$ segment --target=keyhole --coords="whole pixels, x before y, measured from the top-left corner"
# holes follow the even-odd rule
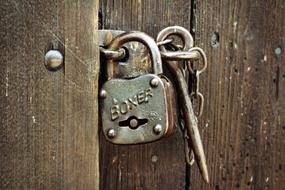
[[[130,117],[126,120],[120,121],[119,124],[120,127],[128,127],[132,129],[136,129],[140,126],[145,124],[149,121],[146,119],[138,119],[137,117],[133,116]]]

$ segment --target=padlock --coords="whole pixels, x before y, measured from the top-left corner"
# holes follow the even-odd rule
[[[114,71],[118,72],[114,68],[118,65],[118,61],[110,60],[107,61],[107,80],[103,85],[100,91],[100,102],[101,120],[104,136],[111,142],[117,144],[135,144],[155,141],[163,137],[168,136],[175,131],[177,118],[175,97],[174,93],[174,89],[171,83],[163,74],[161,56],[158,48],[154,40],[149,36],[142,32],[126,32],[115,37],[108,46],[108,50],[116,51],[126,43],[136,41],[142,43],[149,51],[151,57],[153,74],[148,73],[131,78],[114,78]]]

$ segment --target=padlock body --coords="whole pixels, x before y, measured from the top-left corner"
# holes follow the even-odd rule
[[[166,76],[162,75],[160,77],[162,80],[164,84],[164,91],[166,102],[167,116],[167,120],[166,131],[164,135],[164,137],[170,136],[170,135],[174,133],[176,129],[179,124],[177,123],[178,119],[177,112],[177,102],[176,95],[174,87],[172,83]]]
[[[168,112],[164,81],[159,76],[152,74],[147,74],[131,79],[110,79],[103,85],[102,89],[105,93],[103,99],[101,96],[100,107],[102,122],[103,132],[107,139],[113,143],[118,144],[134,144],[150,142],[157,140],[164,136],[167,132],[169,122],[168,119],[169,112]],[[107,133],[111,130],[113,130],[112,136]],[[154,83],[150,81],[155,80]]]

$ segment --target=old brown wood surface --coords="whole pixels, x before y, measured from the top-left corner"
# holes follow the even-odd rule
[[[200,129],[204,143],[210,175],[211,184],[207,185],[202,181],[197,166],[192,167],[190,189],[213,189],[217,190],[234,189],[269,189],[280,190],[285,188],[285,177],[284,173],[285,151],[284,131],[285,115],[285,82],[284,49],[285,10],[284,1],[228,1],[224,0],[214,1],[188,1],[184,0],[174,1],[141,1],[137,0],[123,1],[115,1],[103,0],[100,5],[102,19],[101,26],[106,29],[135,30],[141,30],[155,37],[158,31],[167,26],[174,25],[181,25],[191,30],[195,37],[196,45],[205,49],[209,60],[209,67],[206,73],[201,76],[201,91],[205,96],[206,101],[204,115],[200,124]],[[115,146],[107,143],[102,136],[101,163],[101,189],[188,189],[182,146],[181,136],[178,132],[175,136],[156,143],[137,146]]]
[[[184,158],[182,134],[178,131],[173,136],[154,143],[129,146],[118,146],[108,143],[101,133],[100,170],[100,190],[151,189],[176,190],[185,189],[213,189],[217,190],[234,189],[264,189],[281,190],[285,189],[285,175],[284,170],[285,156],[285,64],[284,48],[285,44],[285,2],[281,0],[253,1],[216,0],[212,1],[164,0],[157,1],[149,0],[102,0],[100,4],[101,26],[106,29],[135,30],[143,31],[155,37],[160,30],[167,26],[176,25],[183,26],[192,31],[197,45],[206,51],[210,67],[201,77],[201,91],[205,96],[205,109],[200,125],[209,170],[211,185],[205,185],[195,164],[190,171],[191,181],[188,183]],[[0,45],[1,49],[0,58],[0,189],[99,189],[99,153],[97,132],[98,126],[98,104],[97,100],[99,64],[98,60],[97,31],[98,0],[56,1],[2,1],[0,5]],[[52,48],[58,49],[64,54],[65,66],[57,72],[49,72],[43,65],[45,52]]]
[[[0,130],[0,189],[98,189],[99,185],[99,148],[97,130],[98,126],[97,109],[97,83],[99,67],[98,60],[98,39],[96,31],[97,27],[98,0],[56,1],[49,0],[45,1],[28,0],[30,1],[1,1],[0,8],[0,21],[1,25],[0,34]],[[64,54],[65,64],[63,68],[56,72],[49,72],[44,65],[44,54],[52,48],[58,49]]]
[[[101,189],[123,190],[130,189],[150,189],[154,190],[159,189],[169,190],[180,189],[184,189],[186,185],[186,168],[184,160],[184,148],[182,134],[178,132],[171,137],[152,143],[142,145],[122,146],[113,145],[107,142],[102,134],[101,138],[101,158],[100,163]],[[144,1],[136,0],[129,1],[121,0],[114,1],[110,0],[105,0],[100,2],[101,16],[102,16],[101,25],[103,29],[136,30],[145,32],[155,38],[158,32],[166,26],[175,25],[180,25],[190,29],[190,24],[191,2],[182,0],[174,1],[158,1],[148,0]]]
[[[198,170],[194,167],[191,173],[191,189],[214,189],[218,190],[233,189],[280,190],[285,189],[285,174],[284,170],[285,156],[285,143],[284,139],[285,131],[285,58],[284,54],[285,46],[285,2],[281,0],[253,1],[216,0],[214,1],[195,1],[195,34],[196,44],[205,49],[209,60],[209,67],[205,76],[201,76],[202,82],[201,87],[206,99],[205,110],[202,124],[202,136],[204,141],[211,180],[211,185],[207,186],[202,181]],[[215,35],[220,37],[217,42]]]

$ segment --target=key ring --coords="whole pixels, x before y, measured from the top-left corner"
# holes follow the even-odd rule
[[[204,97],[199,91],[197,94],[194,92],[192,92],[190,96],[193,97],[197,96],[196,97],[195,99],[199,99],[199,109],[197,114],[195,114],[197,118],[200,118],[202,116],[204,104]]]
[[[185,159],[186,163],[190,165],[191,167],[195,162],[195,158],[193,150],[191,149],[190,148],[189,142],[190,138],[188,135],[187,130],[186,131],[184,123],[182,120],[180,123],[181,129],[184,134],[183,133],[184,145],[184,149]]]
[[[185,157],[186,163],[190,165],[191,166],[195,163],[195,159],[193,150],[189,148],[189,144],[188,140],[189,136],[188,138],[184,137],[184,147]],[[186,131],[185,133],[187,133]]]
[[[209,184],[209,179],[207,166],[202,142],[198,127],[198,120],[194,112],[188,88],[188,85],[183,74],[180,67],[185,65],[179,64],[179,60],[169,60],[165,59],[167,65],[170,69],[174,75],[177,83],[177,87],[180,93],[179,94],[180,98],[179,99],[180,106],[182,110],[185,123],[185,127],[189,136],[191,141],[191,145],[198,165],[203,178]],[[193,41],[189,41],[189,37],[192,38],[191,34],[186,30],[182,30],[176,27],[168,27],[160,32],[157,37],[157,42],[164,41],[168,36],[172,35],[176,35],[179,37],[188,36],[188,41],[187,38],[182,38],[183,44],[183,51],[196,50],[201,54],[204,62],[204,67],[207,65],[207,61],[204,56],[203,52],[199,51],[201,49],[195,48],[192,49]],[[163,52],[167,52],[166,45],[159,48]],[[190,155],[186,153],[186,158],[191,164]],[[198,73],[205,72],[203,71],[207,68],[202,68]],[[195,70],[191,67],[188,72]],[[187,148],[185,152],[187,153]]]
[[[190,49],[194,45],[194,41],[192,36],[185,28],[178,26],[170,26],[172,27],[168,27],[160,31],[158,36],[157,38],[158,40],[159,38],[158,43],[162,43],[166,41],[164,40],[170,39],[168,38],[170,35],[174,35],[179,36],[183,43],[183,49],[186,50]],[[185,35],[185,34],[189,34],[190,35]]]
[[[193,91],[190,94],[191,99],[193,98],[198,99],[199,103],[198,101],[199,109],[197,113],[198,114],[195,114],[197,118],[200,118],[202,116],[204,104],[204,97],[201,92],[200,94],[199,88],[200,80],[199,81],[200,72],[198,70],[194,70],[194,84],[192,88]]]
[[[157,46],[162,46],[168,44],[169,44],[174,41],[173,40],[172,38],[168,38],[160,42],[157,42]]]
[[[206,70],[207,66],[207,58],[205,52],[203,51],[204,50],[198,47],[194,47],[190,49],[189,52],[193,52],[194,51],[199,53],[201,57],[203,62],[203,66],[201,70],[198,70],[199,75],[200,74],[204,72]],[[195,73],[192,67],[190,62],[188,62],[187,65],[188,70],[193,74],[195,74]]]

